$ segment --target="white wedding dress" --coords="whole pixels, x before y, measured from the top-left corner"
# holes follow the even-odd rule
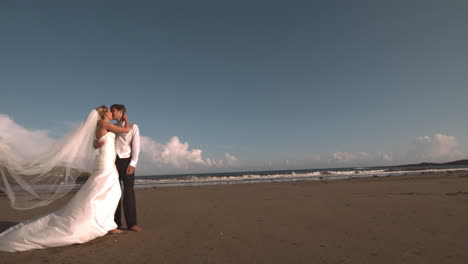
[[[118,179],[118,174],[115,165],[116,152],[115,151],[115,133],[108,132],[98,140],[106,143],[100,148],[94,163],[91,175],[86,182],[64,208],[52,213],[47,214],[18,224],[12,227],[0,234],[0,251],[12,252],[63,246],[83,243],[104,235],[110,230],[118,228],[114,221],[114,214],[121,196],[121,191]]]

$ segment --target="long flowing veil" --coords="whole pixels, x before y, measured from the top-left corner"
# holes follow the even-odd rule
[[[13,208],[22,210],[34,208],[47,205],[75,188],[77,179],[81,176],[85,176],[89,172],[96,153],[93,146],[93,142],[95,137],[95,130],[99,116],[96,110],[92,110],[89,114],[86,120],[81,123],[79,127],[73,130],[68,134],[59,140],[46,152],[31,158],[26,159],[17,153],[14,146],[5,141],[0,139],[0,188],[9,198]]]

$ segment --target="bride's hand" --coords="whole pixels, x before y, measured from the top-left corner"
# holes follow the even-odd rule
[[[128,122],[128,116],[124,111],[122,118],[125,122]]]
[[[104,141],[101,141],[95,140],[93,146],[94,144],[94,148],[97,149],[98,149],[104,145]]]

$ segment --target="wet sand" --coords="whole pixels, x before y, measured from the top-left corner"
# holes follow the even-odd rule
[[[137,191],[138,215],[143,232],[126,231],[122,234],[105,236],[85,244],[25,252],[11,253],[0,252],[0,263],[233,263],[425,263],[468,263],[468,171],[435,174],[333,181],[315,181],[280,183],[141,189]],[[47,207],[26,211],[12,210],[6,197],[0,196],[0,229],[4,230],[7,226],[60,208],[69,199],[69,195]]]

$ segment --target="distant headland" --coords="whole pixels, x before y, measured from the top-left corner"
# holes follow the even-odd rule
[[[436,163],[424,162],[416,164],[409,164],[393,166],[387,166],[390,167],[419,167],[444,166],[451,166],[464,165],[468,165],[468,159],[462,159],[464,160],[460,160],[442,163]]]

